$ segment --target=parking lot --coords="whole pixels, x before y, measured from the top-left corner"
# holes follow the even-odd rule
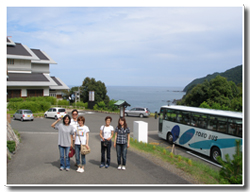
[[[182,185],[192,184],[193,182],[190,178],[179,175],[175,172],[165,168],[155,163],[151,159],[139,154],[134,149],[128,149],[126,171],[117,170],[116,152],[114,147],[111,148],[111,163],[109,169],[101,169],[99,168],[101,157],[101,147],[99,133],[100,126],[105,122],[104,120],[107,114],[99,113],[91,113],[85,112],[78,115],[84,115],[86,119],[86,124],[90,129],[90,140],[89,144],[91,148],[91,153],[86,156],[85,173],[76,173],[75,161],[75,157],[71,158],[70,165],[70,171],[59,171],[59,153],[57,144],[58,132],[52,128],[51,125],[55,120],[54,119],[36,118],[32,121],[11,120],[11,124],[12,128],[18,130],[21,135],[22,142],[19,144],[19,148],[16,153],[8,164],[7,169],[7,185],[23,185],[53,185],[74,184],[78,186],[81,185],[92,185],[96,186],[100,184],[119,185],[123,184],[130,185],[149,185],[154,184],[171,185],[175,184]],[[118,121],[119,116],[112,114],[113,119],[112,124],[115,127]],[[127,117],[128,124],[131,128],[133,122],[136,118]],[[156,123],[156,120],[152,118],[144,119],[150,121],[150,125]],[[149,128],[150,132],[154,129]]]
[[[13,128],[17,130],[21,133],[23,132],[36,133],[36,132],[57,133],[57,131],[52,128],[51,125],[56,119],[41,117],[43,118],[37,118],[33,121],[28,121],[22,122],[18,120],[13,120],[12,118],[11,124]],[[126,119],[128,126],[131,130],[131,137],[133,137],[133,125],[134,121],[143,121],[148,123],[148,142],[155,145],[159,145],[171,151],[173,147],[167,141],[158,137],[157,127],[158,129],[158,120],[153,117],[144,118],[136,117],[130,117],[129,115]],[[82,115],[86,118],[85,124],[90,128],[90,134],[98,134],[101,126],[105,123],[105,116],[112,116],[112,120],[111,124],[114,128],[118,125],[119,114],[108,114],[96,112],[79,111],[79,116]],[[208,157],[204,156],[194,153],[196,156],[191,155],[187,153],[187,149],[183,148],[179,146],[175,146],[174,151],[175,155],[180,155],[186,157],[195,161],[199,161],[215,169],[220,169],[216,165],[209,163],[210,159]],[[202,158],[206,161],[196,157],[198,156]]]

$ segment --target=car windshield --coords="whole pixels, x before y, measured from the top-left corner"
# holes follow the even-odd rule
[[[32,111],[28,110],[27,110],[22,113],[26,114],[32,114]]]
[[[59,112],[65,112],[65,109],[58,109]]]

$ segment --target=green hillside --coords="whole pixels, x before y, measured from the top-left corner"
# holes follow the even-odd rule
[[[236,67],[228,70],[222,73],[219,73],[217,72],[211,75],[210,74],[205,77],[196,79],[194,80],[186,86],[183,90],[185,92],[187,92],[195,86],[195,85],[200,84],[201,84],[206,80],[210,81],[210,80],[215,78],[218,74],[219,75],[223,77],[227,78],[228,81],[233,81],[236,85],[240,83],[242,83],[242,65],[240,65]]]

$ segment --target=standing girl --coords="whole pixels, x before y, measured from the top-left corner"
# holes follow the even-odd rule
[[[101,138],[101,163],[100,168],[104,167],[105,164],[105,168],[108,168],[110,165],[110,158],[111,140],[112,139],[114,132],[114,128],[110,124],[112,120],[113,119],[109,116],[108,115],[105,119],[105,125],[101,126],[100,130],[100,134],[99,134]],[[105,163],[105,152],[107,149],[107,155],[106,166]]]
[[[124,117],[120,117],[118,121],[118,125],[115,130],[115,136],[114,147],[116,147],[117,155],[118,169],[126,170],[126,162],[127,148],[129,148],[130,144],[130,131],[129,127],[127,127],[126,121]],[[122,164],[121,161],[121,157],[122,159]]]
[[[62,118],[60,118],[51,125],[53,128],[58,130],[58,143],[60,155],[60,169],[61,171],[65,169],[68,171],[70,170],[70,162],[69,153],[70,147],[73,147],[73,143],[74,127],[70,125],[70,117],[69,115],[65,115],[63,118],[63,123],[57,124],[61,119]],[[65,158],[66,160],[66,166],[65,163]]]
[[[83,155],[80,153],[81,149],[81,144],[84,145],[86,145],[87,148],[89,148],[89,129],[85,124],[84,126],[85,120],[86,119],[82,116],[79,116],[77,119],[79,125],[76,130],[75,133],[75,147],[76,163],[78,167],[77,172],[82,173],[84,172],[84,165],[86,164],[85,155]],[[80,160],[81,158],[81,162]]]

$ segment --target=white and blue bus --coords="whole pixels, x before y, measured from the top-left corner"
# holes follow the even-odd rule
[[[240,148],[242,148],[242,112],[236,112],[202,108],[182,106],[178,105],[173,105],[171,106],[162,106],[160,110],[159,118],[158,135],[161,138],[166,139],[170,144],[174,143],[181,146],[211,157],[212,161],[217,161],[215,157],[220,156],[225,160],[225,155],[228,154],[232,160],[232,156],[236,151],[236,140],[240,140]]]

